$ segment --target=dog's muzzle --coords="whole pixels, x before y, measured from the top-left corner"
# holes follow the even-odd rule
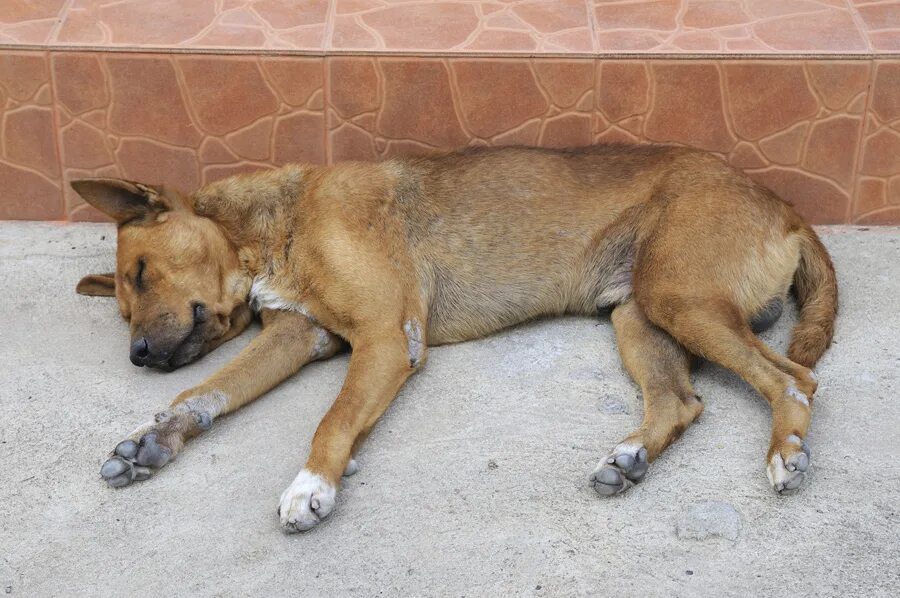
[[[191,328],[174,340],[168,339],[164,336],[143,335],[133,340],[130,349],[130,360],[135,366],[142,367],[146,366],[169,371],[195,360],[202,352],[204,341],[204,327],[207,317],[205,306],[197,302],[193,307],[193,319]]]

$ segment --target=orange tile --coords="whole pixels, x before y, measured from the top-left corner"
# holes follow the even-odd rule
[[[650,78],[647,65],[641,61],[618,62],[614,61],[598,61],[597,81],[598,85],[596,93],[599,110],[611,121],[617,121],[633,115],[645,113],[649,107]]]
[[[45,56],[37,54],[0,58],[0,106],[5,141],[0,158],[0,184],[59,198],[45,206],[0,200],[0,215],[11,213],[50,217],[62,211],[64,196],[72,219],[94,219],[98,215],[61,186],[61,179],[90,175],[150,177],[185,188],[237,172],[269,167],[291,160],[320,162],[354,158],[369,159],[469,145],[524,143],[555,147],[601,141],[664,141],[711,149],[783,194],[813,221],[885,222],[897,217],[900,183],[900,62],[892,59],[865,61],[823,59],[830,53],[862,54],[900,51],[897,3],[826,0],[515,0],[485,3],[445,0],[430,3],[383,0],[122,0],[72,0],[67,12],[64,0],[0,2],[0,44],[108,45],[112,47],[310,51],[433,52],[443,57],[336,56],[323,58],[208,55],[54,53],[52,91]],[[674,60],[675,55],[808,53],[818,60]],[[666,60],[587,58],[592,53],[671,54]],[[510,57],[466,57],[473,52]],[[177,14],[163,24],[156,14]],[[561,57],[530,58],[551,52]]]
[[[653,62],[650,69],[655,91],[645,130],[647,136],[651,141],[674,142],[719,152],[729,152],[737,142],[726,123],[720,73],[714,64],[706,62]]]
[[[234,57],[228,60],[215,56],[178,57],[176,61],[184,80],[186,95],[201,129],[215,135],[224,135],[255,122],[259,119],[276,111],[279,103],[276,94],[265,81],[259,62],[254,58]]]
[[[142,56],[127,54],[111,54],[103,57],[110,77],[108,83],[110,100],[109,123],[109,132],[119,135],[144,136],[175,145],[196,145],[202,138],[202,133],[193,122],[189,112],[186,95],[181,88],[172,58],[167,56]]]
[[[730,100],[730,109],[735,131],[741,137],[752,140],[780,131],[797,122],[815,115],[819,108],[817,97],[809,87],[802,63],[773,63],[761,61],[728,63],[724,65],[725,82]]]
[[[879,61],[875,63],[869,105],[866,117],[868,124],[864,130],[858,168],[858,181],[856,187],[856,198],[851,219],[855,222],[873,224],[900,223],[900,211],[895,207],[900,201],[900,61]]]
[[[319,58],[291,57],[201,56],[131,54],[59,53],[52,58],[57,94],[56,108],[62,128],[59,133],[64,180],[88,176],[114,176],[165,184],[187,192],[218,177],[275,166],[288,161],[325,162],[323,59]],[[102,218],[67,187],[65,195],[71,219],[88,220]],[[15,93],[28,94],[28,81],[22,78]]]
[[[376,131],[383,139],[408,140],[418,142],[435,147],[453,147],[465,145],[468,138],[457,116],[453,100],[449,67],[444,61],[431,59],[397,60],[384,59],[379,61],[384,87],[384,93],[376,122]]]
[[[847,193],[831,182],[812,176],[801,170],[779,167],[771,167],[767,169],[752,172],[750,176],[771,189],[782,198],[794,205],[798,212],[809,221],[815,224],[833,224],[846,222],[849,199]]]
[[[859,28],[849,7],[841,2],[830,2],[823,0],[756,0],[749,2],[734,0],[593,0],[593,15],[596,31],[596,49],[601,52],[682,53],[703,54],[724,52],[729,54],[794,52],[811,53],[866,53],[870,46]]]
[[[244,0],[222,3],[215,0],[123,0],[115,3],[104,0],[73,0],[54,41],[71,46],[114,46],[156,49],[175,47],[202,48],[245,48],[303,50],[323,50],[328,10],[328,0]]]
[[[537,0],[524,0],[496,5],[452,1],[388,4],[375,0],[355,0],[337,2],[332,40],[328,51],[365,50],[402,52],[437,51],[456,54],[470,51],[515,54],[536,52],[570,53],[591,53],[593,48],[589,14],[583,0],[556,0],[552,2]]]
[[[0,133],[3,142],[0,148],[0,219],[58,219],[64,217],[53,107],[49,100],[51,82],[47,56],[43,53],[28,53],[6,52],[0,54],[0,120],[3,124]]]
[[[42,45],[50,42],[54,30],[65,8],[66,0],[6,0],[0,4],[0,43],[31,45]]]
[[[467,126],[467,130],[474,136],[487,139],[516,127],[529,120],[546,114],[550,106],[543,94],[531,66],[527,61],[481,60],[474,61],[458,60],[452,63],[458,91],[458,110]]]
[[[866,4],[853,7],[863,21],[864,29],[874,50],[888,52],[895,52],[900,51],[900,3],[894,1],[876,4]]]

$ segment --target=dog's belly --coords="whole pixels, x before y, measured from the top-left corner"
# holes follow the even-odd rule
[[[599,269],[596,253],[591,251],[590,242],[581,239],[570,244],[549,243],[550,249],[531,255],[523,247],[497,253],[483,252],[464,264],[451,260],[438,260],[428,265],[429,313],[428,344],[435,345],[478,338],[534,318],[567,314],[592,315],[604,307],[625,301],[631,294],[631,254],[627,252],[607,261]],[[589,231],[585,231],[585,238],[590,238]]]
[[[539,316],[565,313],[566,297],[558,291],[562,285],[560,280],[525,282],[516,285],[514,281],[469,280],[444,274],[439,277],[429,314],[428,341],[430,345],[467,340],[482,337],[496,331]]]

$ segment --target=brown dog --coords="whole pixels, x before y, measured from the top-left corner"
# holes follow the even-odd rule
[[[100,473],[115,488],[148,477],[178,454],[186,440],[209,428],[214,419],[252,401],[308,363],[335,355],[347,341],[353,348],[344,387],[316,430],[307,464],[280,497],[280,520],[286,531],[308,530],[331,513],[341,476],[356,472],[353,456],[409,375],[424,364],[427,346],[473,339],[536,317],[565,314],[594,314],[610,306],[622,360],[645,396],[644,422],[605,457],[589,478],[600,495],[618,494],[642,479],[649,465],[704,409],[689,381],[692,356],[702,356],[738,373],[770,402],[774,419],[766,473],[778,493],[797,489],[809,465],[805,439],[816,381],[811,369],[832,340],[838,290],[832,264],[818,237],[786,202],[713,156],[691,149],[657,146],[603,145],[563,151],[523,148],[475,149],[435,156],[323,167],[298,165],[217,181],[186,197],[164,188],[111,179],[74,181],[76,192],[118,222],[117,273],[83,278],[77,289],[83,294],[116,295],[123,316],[130,321],[133,363],[168,369],[186,364],[240,333],[258,311],[265,328],[238,357],[202,384],[180,394],[170,407],[118,444]],[[757,339],[750,326],[774,322],[792,282],[801,308],[786,359]]]

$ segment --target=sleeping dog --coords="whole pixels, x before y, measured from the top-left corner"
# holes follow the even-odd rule
[[[280,521],[287,532],[309,530],[331,514],[341,477],[356,472],[355,454],[408,377],[424,365],[429,347],[477,338],[530,319],[561,314],[596,315],[609,309],[624,366],[643,391],[644,422],[600,461],[588,480],[600,495],[616,495],[642,480],[650,464],[704,409],[689,380],[692,360],[701,356],[736,372],[770,402],[773,421],[765,469],[775,492],[786,493],[799,487],[810,463],[806,437],[816,383],[812,368],[831,342],[837,306],[837,285],[831,261],[816,234],[786,202],[714,156],[687,147],[600,145],[576,149],[486,148],[369,163],[350,162],[329,166],[295,165],[219,180],[187,195],[162,187],[115,179],[89,179],[72,182],[75,191],[118,223],[116,273],[84,277],[76,290],[85,295],[114,295],[131,331],[130,359],[135,365],[171,369],[187,364],[241,333],[257,313],[264,328],[236,358],[201,384],[181,393],[172,404],[119,443],[101,468],[102,477],[115,488],[148,478],[174,458],[189,439],[209,429],[216,419],[254,400],[309,363],[352,347],[349,369],[341,391],[316,430],[306,464],[280,497]],[[768,347],[753,332],[776,319],[791,287],[801,308],[786,358]]]

